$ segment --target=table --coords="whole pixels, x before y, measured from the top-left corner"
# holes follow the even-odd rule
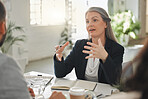
[[[46,98],[44,99],[48,99],[52,93],[54,91],[56,90],[53,90],[51,90],[51,86],[56,82],[61,79],[65,79],[69,80],[77,80],[75,79],[70,79],[68,76],[68,79],[66,77],[64,78],[57,78],[53,75],[43,73],[39,72],[31,71],[32,72],[25,73],[24,76],[28,75],[32,76],[36,76],[40,75],[45,76],[52,76],[53,78],[47,85],[44,91],[43,96]],[[115,88],[110,85],[101,83],[97,83],[97,85],[94,91],[94,94],[95,92],[96,96],[102,94],[105,96],[113,94],[111,93],[113,92],[119,92],[119,90]],[[68,91],[61,90],[57,90],[55,91],[61,91],[64,95],[68,96],[68,94],[69,96]]]

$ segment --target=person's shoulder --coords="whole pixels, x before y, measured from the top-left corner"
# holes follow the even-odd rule
[[[18,66],[15,60],[10,56],[0,53],[0,57],[1,63],[0,61],[0,66],[6,66],[4,67],[9,66],[9,63],[12,67],[12,65],[16,67],[18,67]]]
[[[14,61],[14,59],[12,57],[5,54],[0,53],[0,58],[2,61],[0,62],[4,62],[9,60],[10,61]]]
[[[114,41],[110,39],[107,39],[109,43],[112,43],[108,45],[110,46],[124,50],[124,47],[120,44],[119,43]]]
[[[87,39],[80,39],[76,41],[76,45],[78,42],[78,44],[82,43],[80,44],[84,44],[90,40]]]

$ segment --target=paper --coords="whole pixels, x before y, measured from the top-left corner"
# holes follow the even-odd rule
[[[41,81],[44,82],[45,86],[46,85],[53,79],[53,76],[48,75],[50,76],[45,75],[47,76],[39,75],[40,76],[31,75],[24,75],[25,78],[27,83],[29,84],[33,84]]]
[[[115,92],[119,91],[119,90],[115,88],[108,84],[101,83],[97,83],[97,85],[94,91],[96,95],[102,94],[102,95],[106,96],[110,95]]]

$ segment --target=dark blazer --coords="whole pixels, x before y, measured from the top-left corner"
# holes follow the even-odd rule
[[[104,64],[100,58],[100,64],[98,74],[98,82],[110,84],[116,84],[119,80],[121,74],[123,57],[124,51],[124,47],[123,47],[114,41],[110,40],[111,39],[106,38],[105,48],[108,53],[108,56]],[[84,39],[82,40],[78,40],[75,44],[75,45],[70,53],[66,58],[65,61],[63,57],[62,56],[62,61],[60,61],[56,60],[56,56],[54,56],[54,65],[55,73],[56,77],[61,78],[61,77],[65,77],[67,74],[71,72],[74,67],[75,69],[76,75],[78,79],[86,80],[85,79],[85,72],[87,63],[87,59],[84,58],[89,55],[82,52],[83,49],[84,51],[84,47],[88,41],[91,42],[91,40]]]

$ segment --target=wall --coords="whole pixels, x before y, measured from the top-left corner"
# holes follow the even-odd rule
[[[54,46],[58,44],[60,36],[60,34],[64,28],[64,26],[63,25],[53,26],[31,26],[29,23],[29,11],[30,9],[29,4],[29,0],[10,0],[10,6],[11,10],[7,13],[9,14],[8,19],[16,23],[16,25],[23,26],[25,29],[25,33],[27,36],[27,40],[23,46],[25,47],[26,53],[27,54],[25,54],[29,61],[35,60],[47,57],[52,57],[54,53]]]
[[[139,10],[138,12],[139,6],[139,0],[125,0],[125,4],[126,2],[125,8],[131,10],[137,19],[140,17],[138,17],[139,15]]]
[[[148,33],[148,0],[146,0],[147,4],[146,2],[146,33]]]
[[[138,1],[140,0],[114,0],[114,13],[118,12],[118,10],[122,11],[127,10],[131,10],[138,20],[138,7],[139,9],[138,5],[139,7]]]

